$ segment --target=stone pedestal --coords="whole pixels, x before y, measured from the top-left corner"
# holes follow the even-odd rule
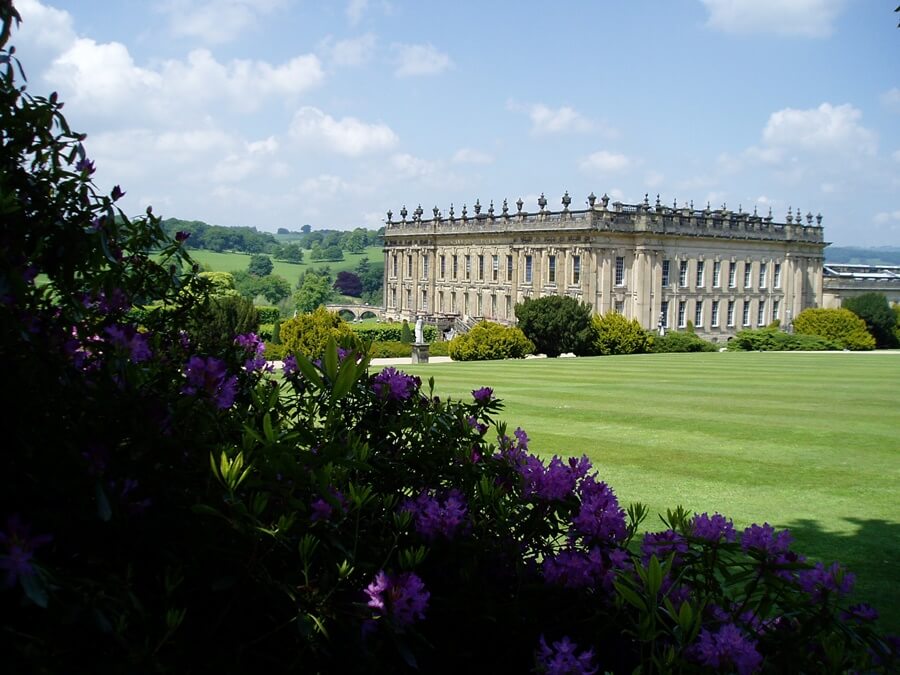
[[[416,343],[412,345],[412,364],[427,363],[429,362],[429,355],[430,347],[428,343]]]

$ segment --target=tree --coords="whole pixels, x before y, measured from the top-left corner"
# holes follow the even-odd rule
[[[335,312],[330,312],[323,307],[319,307],[313,311],[284,321],[280,326],[279,337],[286,353],[293,354],[299,354],[311,359],[318,358],[322,355],[330,338],[334,338],[338,344],[348,348],[359,348],[361,343],[347,323]]]
[[[895,315],[885,295],[872,292],[849,298],[842,303],[843,307],[849,310],[865,321],[867,329],[874,338],[877,347],[884,348],[897,346],[894,330],[897,324]]]
[[[875,349],[875,340],[867,330],[865,321],[846,308],[833,309],[817,308],[808,308],[800,313],[794,320],[793,325],[795,332],[808,335],[816,335],[833,341],[840,344],[842,348],[854,351]]]
[[[247,270],[249,273],[258,277],[263,277],[271,274],[274,268],[273,262],[268,255],[260,254],[251,254]]]
[[[300,286],[294,294],[294,299],[297,312],[311,312],[328,303],[332,298],[334,294],[330,277],[308,272],[302,276]]]
[[[321,258],[325,260],[334,261],[338,261],[343,260],[344,256],[340,246],[336,245],[332,245],[322,249],[322,253]]]
[[[412,344],[414,337],[410,328],[407,320],[403,318],[401,329],[400,342],[404,344]]]
[[[455,337],[449,343],[449,354],[452,359],[460,361],[487,360],[518,358],[534,353],[534,345],[518,327],[507,327],[493,322],[481,321],[466,333]]]
[[[290,243],[282,245],[278,249],[276,255],[278,259],[290,262],[299,263],[303,261],[303,250],[301,246],[296,243]]]
[[[301,232],[304,234],[310,234],[312,227],[308,224],[304,224],[301,228]]]
[[[524,302],[516,305],[515,310],[518,326],[528,338],[533,342],[538,353],[543,353],[550,357],[555,357],[562,353],[571,352],[577,355],[586,355],[592,353],[593,330],[591,320],[591,307],[586,303],[580,302],[574,298],[553,295],[534,299],[526,298]]]
[[[342,294],[356,297],[360,297],[363,291],[362,283],[360,279],[354,272],[342,271],[337,274],[333,287]]]
[[[635,354],[649,352],[654,338],[634,319],[628,319],[618,312],[613,311],[603,315],[593,315],[592,324],[595,333],[593,342],[596,353],[604,355]]]
[[[264,277],[259,278],[257,284],[257,294],[263,295],[270,303],[275,304],[290,296],[291,292],[290,283],[279,275],[271,274]]]

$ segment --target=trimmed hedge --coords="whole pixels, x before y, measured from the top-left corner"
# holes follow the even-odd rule
[[[368,353],[371,358],[398,358],[411,357],[412,353],[412,345],[403,343],[398,341],[379,341],[377,342],[372,342],[369,348]]]
[[[260,323],[263,324],[274,324],[280,317],[280,311],[278,307],[270,306],[257,306],[256,308]]]
[[[376,341],[380,342],[385,341],[401,341],[402,335],[402,324],[398,323],[394,324],[351,324],[351,329],[364,341]],[[430,343],[435,341],[438,336],[438,331],[436,327],[431,325],[423,325],[423,337],[426,342]]]
[[[766,328],[741,330],[727,344],[727,350],[732,351],[817,351],[838,350],[843,349],[839,343],[819,336],[800,334],[789,334],[771,326]]]
[[[679,332],[674,331],[666,333],[663,337],[657,336],[653,337],[650,348],[650,352],[657,353],[698,352],[710,352],[717,351],[719,347],[714,343],[704,340],[695,334],[688,332]]]
[[[865,321],[848,309],[809,308],[800,312],[794,320],[793,325],[796,333],[810,335],[815,335],[839,343],[841,347],[852,351],[871,350],[876,346],[875,339],[868,331]]]
[[[506,326],[482,320],[467,333],[453,338],[449,344],[449,354],[453,360],[465,361],[492,360],[514,358],[522,358],[527,355],[534,353],[535,347],[533,342],[527,338],[519,328]]]

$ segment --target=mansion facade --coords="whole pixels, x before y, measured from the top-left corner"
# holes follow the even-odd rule
[[[464,206],[460,215],[452,207],[445,217],[435,206],[432,218],[425,218],[420,206],[409,216],[404,206],[398,222],[389,210],[385,228],[384,315],[389,318],[413,320],[420,315],[435,323],[471,322],[483,319],[514,325],[514,306],[526,299],[552,295],[570,296],[590,304],[597,314],[616,311],[648,328],[685,329],[690,321],[701,337],[722,342],[742,328],[765,326],[777,319],[785,326],[804,308],[822,306],[824,242],[820,216],[793,214],[790,209],[784,223],[774,222],[770,212],[768,216],[719,209],[663,206],[659,201],[628,205],[589,195],[586,209],[570,210],[571,198],[565,193],[560,211],[549,211],[543,194],[538,201],[539,212],[525,212],[521,198],[511,213],[505,199],[499,215],[491,204],[485,213],[477,200],[471,215]]]

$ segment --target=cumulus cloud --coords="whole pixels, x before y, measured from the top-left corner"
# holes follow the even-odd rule
[[[350,0],[346,6],[345,13],[351,25],[357,25],[361,20],[368,6],[368,0]]]
[[[580,165],[583,170],[610,173],[625,170],[631,167],[635,163],[625,155],[602,150],[593,153],[582,160]]]
[[[395,55],[396,70],[394,74],[398,77],[403,77],[427,75],[435,75],[453,66],[452,59],[445,53],[441,52],[431,44],[395,44],[391,48]]]
[[[859,123],[862,116],[861,111],[849,104],[833,106],[829,103],[823,103],[817,108],[802,110],[787,108],[772,113],[763,131],[763,143],[770,149],[796,149],[809,152],[826,153],[874,155],[877,147],[875,134]]]
[[[900,112],[900,88],[895,87],[882,93],[880,98],[883,105],[890,110],[894,112]]]
[[[229,42],[246,33],[248,28],[256,27],[259,17],[268,14],[284,5],[284,0],[206,0],[200,3],[189,0],[169,0],[158,7],[169,16],[169,27],[172,33],[208,44],[220,44]]]
[[[281,165],[270,160],[277,153],[279,145],[276,139],[271,136],[263,140],[244,143],[239,151],[231,152],[214,166],[211,176],[215,183],[234,183],[242,181],[255,174],[269,174],[273,171],[277,172]]]
[[[390,149],[398,142],[398,137],[388,125],[381,123],[370,124],[348,116],[338,120],[314,107],[305,106],[296,112],[290,126],[290,135],[299,142],[323,147],[339,154],[353,156]]]
[[[827,37],[832,34],[836,20],[846,5],[846,0],[701,0],[709,14],[706,26],[727,33],[749,34],[756,33],[765,33],[783,36],[797,36],[813,38]]]
[[[59,49],[72,43],[76,38],[71,15],[66,11],[46,6],[35,0],[17,0],[16,7],[23,18],[16,35],[16,45],[33,45],[42,49]]]
[[[494,157],[487,153],[471,148],[461,148],[455,152],[452,159],[454,163],[467,164],[489,164],[494,161]]]
[[[896,223],[900,224],[900,209],[897,210],[880,212],[876,213],[873,219],[874,222],[879,225],[892,224]]]
[[[349,188],[349,184],[341,178],[337,176],[329,174],[320,174],[320,175],[304,179],[299,186],[299,191],[306,196],[315,199],[321,200],[335,197],[342,192],[346,192]]]
[[[377,37],[372,33],[367,33],[358,37],[344,40],[334,41],[329,37],[324,40],[321,45],[322,51],[326,53],[330,62],[337,66],[352,67],[363,65],[371,60],[375,52]]]
[[[401,177],[407,179],[422,178],[431,175],[434,171],[435,167],[433,163],[406,153],[400,153],[392,156],[390,160],[391,166],[395,173]]]
[[[587,132],[596,129],[597,125],[570,106],[563,106],[554,108],[543,103],[523,104],[509,99],[506,106],[509,111],[527,114],[532,124],[530,132],[534,135],[546,135],[577,132]],[[607,136],[615,135],[610,129],[602,129]]]

